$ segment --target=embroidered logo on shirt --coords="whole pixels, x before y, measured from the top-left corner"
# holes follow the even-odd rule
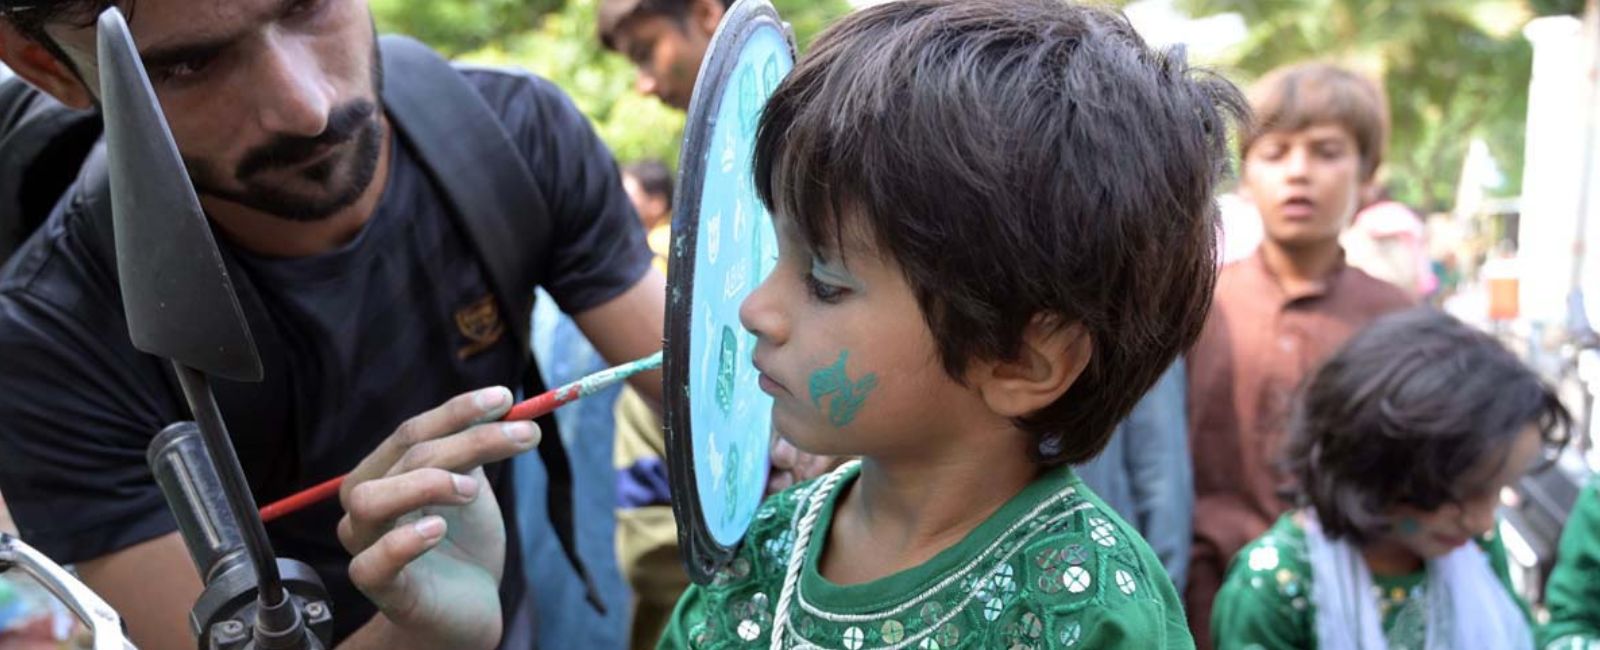
[[[504,336],[505,326],[498,312],[498,307],[492,295],[488,295],[455,312],[455,321],[461,334],[467,339],[468,343],[460,348],[457,353],[458,359],[463,360],[482,352],[501,340]]]

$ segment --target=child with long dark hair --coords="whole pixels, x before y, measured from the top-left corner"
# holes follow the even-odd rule
[[[1353,338],[1310,379],[1291,419],[1286,462],[1298,485],[1297,507],[1235,557],[1211,618],[1217,648],[1320,648],[1324,650],[1403,648],[1532,648],[1533,637],[1526,609],[1509,587],[1504,549],[1494,530],[1500,491],[1561,448],[1571,419],[1550,388],[1496,340],[1439,312],[1423,309],[1386,316]]]

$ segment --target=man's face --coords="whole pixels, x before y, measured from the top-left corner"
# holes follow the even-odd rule
[[[1268,133],[1256,139],[1244,156],[1241,193],[1253,202],[1261,215],[1266,237],[1280,246],[1292,249],[1334,243],[1359,206],[1359,198],[1364,187],[1359,149],[1354,138],[1345,128],[1330,124],[1316,124],[1299,131]]]
[[[303,221],[322,219],[354,202],[373,181],[383,135],[378,93],[382,83],[372,22],[365,0],[230,0],[226,2],[191,2],[187,0],[140,0],[133,9],[130,28],[175,140],[198,192],[288,219]],[[94,29],[56,25],[46,29],[70,53],[90,84],[98,84],[94,61]]]
[[[636,90],[643,94],[655,96],[664,103],[680,110],[687,110],[701,63],[721,15],[719,4],[710,27],[706,28],[702,14],[712,10],[695,7],[688,18],[682,21],[662,15],[637,15],[618,25],[614,39],[617,50],[627,56],[636,66]]]

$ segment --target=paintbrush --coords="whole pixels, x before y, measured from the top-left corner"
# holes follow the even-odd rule
[[[513,406],[500,421],[530,420],[547,414],[560,407],[610,387],[638,373],[659,368],[663,360],[662,352],[595,373],[523,401]],[[337,495],[346,476],[342,475],[272,503],[260,509],[260,517],[266,523]]]

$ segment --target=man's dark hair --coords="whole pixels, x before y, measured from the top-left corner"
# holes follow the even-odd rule
[[[623,174],[634,179],[646,193],[663,198],[667,204],[671,205],[673,198],[673,177],[671,171],[663,162],[653,159],[647,159],[628,164],[622,170]]]
[[[20,30],[30,35],[41,34],[44,26],[54,22],[68,21],[79,27],[84,27],[92,24],[96,16],[102,11],[113,4],[112,0],[0,0],[0,16],[12,23]]]
[[[1300,505],[1314,507],[1320,524],[1330,539],[1347,538],[1360,545],[1381,535],[1388,529],[1384,512],[1397,504],[1432,511],[1470,496],[1472,473],[1490,459],[1504,459],[1510,446],[1528,426],[1536,426],[1548,451],[1557,452],[1565,443],[1572,419],[1555,394],[1538,376],[1495,339],[1429,307],[1384,316],[1353,337],[1309,379],[1291,415],[1285,464],[1297,482]]]
[[[0,0],[0,18],[9,22],[22,33],[42,46],[58,60],[67,66],[84,81],[81,71],[56,41],[46,33],[45,26],[57,22],[67,22],[76,27],[86,27],[92,25],[100,12],[114,4],[113,0]],[[134,0],[126,0],[122,3],[123,9],[131,18]]]
[[[601,0],[597,18],[597,28],[602,45],[607,49],[615,51],[615,35],[621,25],[632,19],[656,16],[670,19],[681,27],[688,18],[690,9],[697,0]],[[731,7],[733,0],[717,0],[726,8]]]
[[[846,227],[862,229],[901,268],[934,335],[945,372],[960,381],[969,361],[1018,359],[1025,330],[1037,317],[1062,327],[1079,322],[1092,337],[1092,355],[1085,370],[1057,402],[1017,422],[1036,439],[1034,460],[1045,465],[1085,462],[1103,449],[1114,427],[1199,332],[1209,305],[1216,266],[1214,190],[1227,165],[1227,127],[1247,112],[1240,92],[1221,77],[1191,70],[1180,51],[1152,52],[1120,13],[1052,0],[911,0],[872,6],[847,16],[823,33],[766,105],[755,149],[755,181],[763,202],[792,219],[814,250],[836,250]]]

